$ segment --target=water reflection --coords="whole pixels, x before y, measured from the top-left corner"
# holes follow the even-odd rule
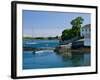
[[[64,45],[60,47],[58,47],[56,46],[59,46],[59,41],[54,40],[50,41],[52,40],[35,40],[37,41],[32,42],[34,41],[26,41],[23,45],[24,49],[23,50],[23,69],[36,69],[49,68],[53,68],[68,67],[75,67],[86,66],[90,66],[91,64],[91,55],[89,50],[88,50],[89,52],[83,52],[80,50],[76,51],[70,50],[72,49],[67,47],[69,46],[64,46]],[[44,49],[42,50],[35,50],[35,52],[32,51],[30,47],[34,48],[35,45],[35,48],[42,48]],[[52,49],[45,49],[43,48],[52,48]],[[30,50],[26,50],[27,46],[29,49]],[[53,49],[54,48],[57,47],[57,48],[58,49]]]
[[[63,62],[68,63],[68,61],[70,61],[70,65],[73,67],[82,66],[90,66],[90,53],[84,52],[78,51],[80,52],[71,51],[71,49],[67,50],[66,52],[58,53],[55,54],[62,56],[62,58]]]
[[[36,54],[33,54],[32,51],[24,51],[23,56],[23,69],[32,69],[47,68],[51,68],[66,67],[73,67],[86,66],[90,66],[90,61],[91,63],[90,59],[91,61],[90,54],[91,53],[79,52],[73,52],[70,50],[64,53],[63,51],[63,53],[59,53],[55,52],[52,50],[44,50],[40,51],[37,51]]]
[[[73,66],[79,66],[83,64],[84,60],[84,53],[78,52],[79,53],[75,52],[72,52],[72,58],[71,59]]]

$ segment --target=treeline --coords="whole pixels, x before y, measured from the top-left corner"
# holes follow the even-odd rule
[[[64,41],[65,40],[72,39],[70,38],[76,37],[80,37],[80,30],[81,26],[83,23],[84,19],[83,18],[79,16],[80,17],[77,17],[70,22],[70,23],[72,26],[72,28],[70,29],[66,29],[62,31],[61,39]]]
[[[23,37],[24,40],[50,40],[59,39],[59,36],[54,36],[56,37]]]

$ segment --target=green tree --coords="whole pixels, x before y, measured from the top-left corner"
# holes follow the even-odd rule
[[[66,40],[71,38],[72,36],[72,30],[70,29],[65,29],[62,33],[62,37],[61,35],[62,40]]]
[[[53,37],[48,37],[49,40],[53,39]]]
[[[57,36],[54,38],[58,39],[60,37]]]
[[[77,17],[70,22],[72,26],[72,28],[70,29],[66,29],[62,31],[61,39],[63,40],[67,40],[72,38],[75,37],[80,37],[80,29],[82,24],[84,20],[82,17]]]
[[[80,36],[80,30],[81,26],[83,23],[84,19],[82,17],[78,17],[74,19],[71,21],[71,23],[74,36]]]

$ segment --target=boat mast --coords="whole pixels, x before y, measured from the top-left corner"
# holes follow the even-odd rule
[[[34,37],[33,34],[34,30],[33,29],[33,25],[32,28],[32,39]]]

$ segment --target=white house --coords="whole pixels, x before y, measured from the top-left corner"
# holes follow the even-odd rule
[[[88,25],[84,25],[80,30],[80,33],[81,37],[84,37],[84,46],[91,46],[91,24],[86,24]]]

